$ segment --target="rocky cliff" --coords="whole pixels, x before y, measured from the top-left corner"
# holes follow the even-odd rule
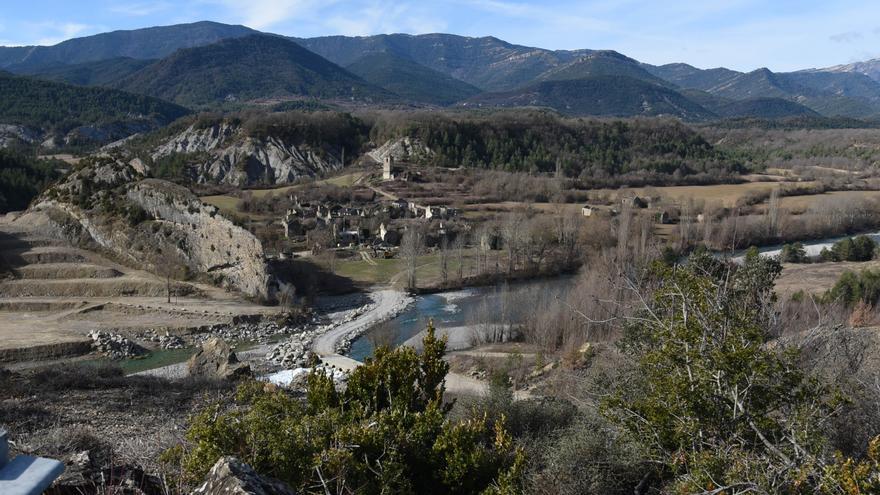
[[[302,177],[314,177],[318,174],[342,168],[342,161],[332,154],[313,149],[305,145],[296,145],[275,137],[257,138],[249,136],[238,126],[226,121],[204,128],[193,126],[167,140],[152,151],[151,157],[154,162],[174,154],[192,156],[189,174],[198,183],[218,183],[242,186],[260,184],[289,184]]]
[[[53,225],[53,229],[79,244],[91,244],[112,252],[126,263],[144,268],[160,274],[182,275],[184,271],[261,300],[270,299],[268,274],[261,243],[256,237],[223,217],[215,207],[202,204],[190,191],[180,186],[158,179],[145,179],[131,166],[110,161],[86,167],[72,174],[63,182],[51,188],[31,210],[47,215]]]
[[[420,140],[416,138],[403,137],[391,140],[367,154],[371,158],[377,162],[383,163],[386,157],[391,157],[396,161],[417,161],[428,158],[434,155],[433,151],[429,148]]]

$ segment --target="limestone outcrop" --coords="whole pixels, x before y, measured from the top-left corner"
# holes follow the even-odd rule
[[[216,207],[204,205],[187,189],[168,182],[154,179],[146,179],[134,184],[127,190],[126,197],[141,208],[163,227],[168,226],[176,230],[178,239],[176,247],[179,255],[188,262],[189,266],[198,272],[208,274],[248,295],[264,298],[269,298],[268,290],[269,280],[262,245],[258,239],[249,232],[235,225],[218,213]]]
[[[58,132],[38,128],[7,124],[0,124],[0,148],[4,148],[19,144],[38,145],[44,149],[49,150],[65,146],[87,146],[102,145],[134,135],[155,129],[159,126],[157,122],[145,119],[135,118],[128,121],[116,122],[78,126],[65,132]]]
[[[383,163],[386,158],[389,157],[398,162],[417,161],[431,157],[435,154],[420,140],[416,138],[404,137],[388,141],[378,148],[366,154],[378,163]]]
[[[217,338],[212,338],[205,342],[197,353],[191,357],[187,364],[187,368],[190,376],[231,380],[243,378],[250,376],[251,372],[249,365],[240,362],[235,354],[224,340]]]
[[[343,167],[341,160],[331,154],[300,145],[286,143],[283,139],[274,137],[258,138],[247,136],[239,127],[227,121],[203,128],[192,126],[155,148],[151,156],[154,161],[175,154],[189,155],[194,163],[189,172],[192,179],[200,183],[217,183],[243,186],[255,184],[288,184],[304,177],[311,177]]]
[[[233,457],[226,456],[219,459],[209,472],[203,484],[193,491],[191,495],[213,495],[217,494],[232,495],[294,495],[293,491],[285,484],[280,481],[259,475],[248,465]]]
[[[248,231],[237,226],[220,214],[216,207],[205,205],[186,188],[169,182],[155,179],[146,179],[129,165],[107,161],[77,171],[48,191],[31,210],[46,215],[52,223],[51,230],[61,233],[71,241],[81,245],[87,244],[110,251],[128,264],[144,268],[164,276],[178,277],[188,272],[217,285],[224,286],[260,300],[272,299],[269,292],[270,280],[261,242]]]

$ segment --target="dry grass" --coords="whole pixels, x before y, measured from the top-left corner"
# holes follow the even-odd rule
[[[791,196],[780,198],[780,207],[793,212],[803,212],[818,201],[830,200],[837,201],[846,201],[866,199],[873,200],[880,199],[880,191],[833,191],[822,194]]]
[[[880,269],[880,261],[870,261],[868,262],[836,262],[805,264],[785,264],[781,276],[777,279],[776,290],[782,295],[789,295],[801,291],[807,293],[820,294],[832,288],[842,274],[847,271],[859,271],[867,269]]]
[[[610,198],[621,197],[633,194],[643,196],[654,193],[659,194],[661,198],[674,201],[681,201],[692,199],[696,201],[719,202],[728,207],[735,206],[739,199],[755,191],[768,191],[780,187],[780,182],[748,182],[739,184],[724,184],[700,186],[674,186],[643,188],[607,189],[594,191],[593,196],[606,197]],[[809,185],[809,182],[804,182],[800,185]]]

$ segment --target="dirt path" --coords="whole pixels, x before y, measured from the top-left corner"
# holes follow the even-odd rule
[[[412,298],[404,293],[391,289],[379,289],[370,294],[374,307],[353,320],[339,325],[315,339],[312,345],[313,351],[321,357],[337,355],[336,346],[342,339],[352,333],[365,330],[392,317],[401,311],[412,302]]]

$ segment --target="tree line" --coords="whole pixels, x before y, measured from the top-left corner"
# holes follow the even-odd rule
[[[56,160],[41,160],[27,154],[7,149],[0,149],[0,213],[23,210],[27,208],[31,201],[50,184],[61,175],[60,168],[66,165]]]

